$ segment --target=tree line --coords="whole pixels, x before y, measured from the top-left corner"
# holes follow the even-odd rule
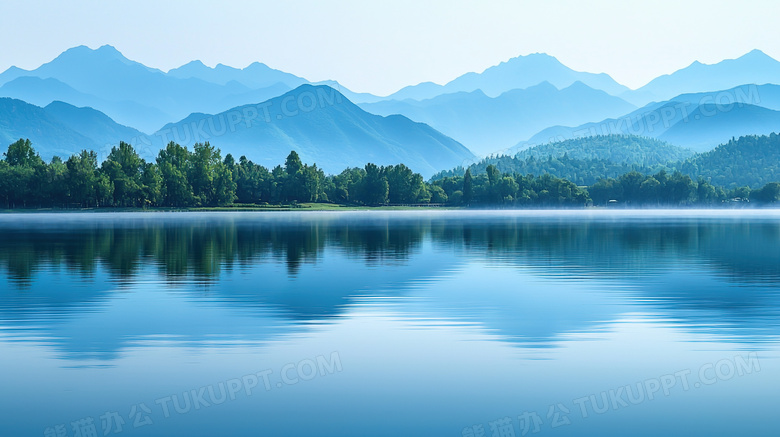
[[[695,181],[689,176],[679,171],[670,174],[664,169],[653,175],[647,175],[636,171],[627,173],[617,178],[606,178],[600,180],[587,189],[595,205],[607,204],[613,201],[629,205],[701,205],[710,206],[730,202],[748,202],[771,203],[780,201],[780,183],[775,182],[769,183],[758,189],[752,189],[747,186],[728,189],[714,185],[707,179],[700,177]]]
[[[772,182],[780,181],[780,135],[773,133],[769,135],[759,136],[755,135],[745,136],[730,141],[717,147],[711,151],[698,154],[678,165],[681,171],[694,177],[702,177],[706,178],[716,185],[720,185],[732,188],[742,186],[749,186],[756,189]]]
[[[773,133],[761,136],[753,135],[733,139],[707,152],[694,154],[690,151],[653,139],[624,135],[597,136],[561,141],[533,147],[519,152],[512,156],[491,156],[469,166],[473,175],[485,173],[488,165],[495,165],[503,173],[534,174],[538,175],[546,173],[569,180],[581,186],[595,184],[599,179],[616,178],[635,171],[650,176],[656,175],[663,170],[670,174],[679,171],[697,181],[702,178],[712,185],[731,190],[746,186],[754,190],[761,189],[769,183],[780,181],[780,135]],[[460,167],[437,173],[432,179],[464,175],[466,168]]]
[[[310,202],[333,202],[356,205],[413,204],[444,203],[443,191],[426,183],[422,177],[404,165],[379,166],[369,163],[363,168],[350,168],[337,175],[328,176],[315,165],[304,164],[296,152],[292,150],[284,164],[270,169],[254,163],[243,155],[237,162],[230,153],[222,158],[221,151],[208,143],[195,144],[192,150],[172,142],[159,152],[154,162],[146,162],[129,144],[122,142],[111,150],[105,161],[99,164],[96,152],[85,150],[64,161],[57,156],[47,163],[35,152],[30,140],[19,140],[9,146],[0,163],[0,204],[7,208],[34,207],[212,207],[239,204],[286,204]]]
[[[35,152],[30,140],[19,140],[9,146],[0,163],[0,206],[7,208],[68,207],[74,208],[109,207],[214,207],[237,205],[288,204],[318,202],[368,206],[433,204],[480,207],[498,206],[511,207],[571,207],[616,202],[628,205],[711,205],[732,199],[772,202],[780,200],[780,184],[770,183],[755,191],[745,187],[726,190],[702,178],[695,181],[681,172],[667,173],[664,169],[652,175],[636,171],[599,179],[587,186],[545,172],[539,176],[515,171],[503,171],[494,164],[486,165],[484,173],[473,174],[470,167],[461,175],[440,176],[429,182],[403,164],[384,166],[368,163],[362,168],[349,168],[336,175],[327,175],[316,165],[304,164],[294,150],[289,154],[284,163],[269,169],[242,156],[236,161],[230,153],[223,158],[221,151],[208,143],[195,144],[192,150],[172,142],[159,152],[154,162],[146,162],[129,144],[122,142],[99,164],[96,152],[85,150],[64,160],[56,156],[47,163]]]

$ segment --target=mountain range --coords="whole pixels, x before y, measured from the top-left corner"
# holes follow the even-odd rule
[[[258,163],[271,167],[283,162],[290,150],[296,150],[304,161],[317,164],[327,172],[336,173],[348,167],[361,167],[368,162],[384,165],[403,163],[426,177],[441,169],[457,166],[475,159],[474,155],[461,144],[430,127],[399,115],[385,117],[366,113],[336,90],[326,86],[302,85],[290,92],[256,105],[245,105],[215,114],[195,113],[177,122],[168,124],[151,136],[119,124],[106,115],[92,108],[79,108],[63,102],[53,102],[43,108],[16,99],[0,98],[0,141],[8,144],[20,138],[29,138],[44,160],[49,160],[56,155],[64,159],[84,149],[96,150],[101,160],[121,141],[131,143],[146,160],[153,160],[167,142],[174,141],[185,146],[207,141],[236,157],[244,155]]]
[[[565,88],[577,82],[581,82],[592,88],[604,91],[613,95],[619,95],[630,90],[626,87],[619,84],[608,75],[604,73],[598,74],[579,72],[573,70],[560,63],[556,58],[543,53],[536,53],[529,55],[516,57],[489,68],[480,73],[467,73],[443,85],[427,82],[412,86],[406,87],[387,97],[386,100],[404,100],[408,99],[419,100],[429,99],[444,94],[482,90],[487,96],[496,97],[505,92],[510,90],[527,88],[547,81],[557,88]]]
[[[513,148],[513,152],[538,144],[597,135],[628,134],[660,139],[675,145],[699,151],[708,151],[734,137],[753,134],[762,135],[780,131],[780,86],[771,85],[745,85],[727,90],[713,92],[684,94],[664,102],[652,103],[618,118],[611,118],[572,127],[566,126],[554,126],[543,130]]]
[[[50,62],[30,71],[12,68],[0,75],[0,95],[45,104],[55,100],[68,99],[76,95],[79,103],[90,106],[105,113],[120,123],[131,125],[145,132],[152,132],[171,120],[183,118],[193,112],[224,110],[240,104],[262,101],[288,91],[290,87],[282,83],[275,83],[264,87],[253,89],[234,80],[222,84],[210,82],[194,77],[180,78],[127,59],[112,46],[103,46],[95,50],[80,46],[66,51]],[[46,83],[46,87],[39,87],[43,82],[31,78],[57,80]]]
[[[526,139],[546,127],[559,124],[575,124],[622,115],[637,108],[620,98],[590,87],[578,81],[560,90],[547,81],[534,86],[507,91],[496,97],[490,97],[480,90],[440,95],[431,99],[420,101],[408,99],[403,101],[391,100],[360,105],[363,109],[379,115],[402,114],[414,120],[426,123],[447,135],[457,139],[478,155],[485,155],[511,147],[522,139]]]
[[[623,92],[620,96],[635,105],[642,106],[648,103],[668,100],[678,95],[686,93],[708,92],[728,89],[742,85],[751,84],[762,85],[780,82],[780,62],[772,58],[759,50],[754,50],[736,59],[729,59],[710,65],[694,62],[689,66],[671,74],[658,77],[637,90]]]
[[[335,81],[310,82],[305,78],[255,62],[242,69],[219,64],[211,68],[196,60],[166,72],[125,58],[116,48],[107,45],[96,49],[75,47],[33,70],[11,67],[0,75],[0,125],[0,140],[7,142],[29,137],[44,156],[68,155],[84,148],[95,149],[101,155],[122,140],[132,143],[149,159],[170,139],[188,145],[208,138],[225,153],[244,154],[258,162],[277,164],[280,156],[295,148],[305,158],[333,172],[372,161],[382,164],[403,162],[425,175],[473,160],[472,151],[481,156],[506,151],[513,153],[533,145],[558,140],[608,134],[632,134],[653,138],[698,151],[706,151],[737,136],[780,132],[780,63],[759,50],[712,65],[698,63],[661,77],[636,90],[627,89],[607,75],[575,71],[548,55],[539,53],[513,58],[478,73],[466,73],[443,85],[428,82],[408,87],[385,97],[352,91]],[[222,122],[232,126],[217,136]],[[306,107],[310,94],[319,103]],[[286,105],[298,106],[292,118]]]
[[[153,135],[153,141],[159,149],[166,141],[171,140],[185,146],[207,141],[237,157],[244,155],[261,165],[274,166],[284,161],[287,154],[294,148],[305,162],[316,163],[327,172],[336,173],[350,167],[361,167],[368,162],[384,165],[403,163],[427,177],[440,169],[452,167],[474,159],[474,155],[464,146],[427,125],[413,121],[401,115],[379,116],[364,111],[336,90],[327,86],[302,85],[290,92],[257,105],[244,105],[214,115],[199,113],[193,114],[178,122],[169,124]]]
[[[79,108],[63,102],[53,102],[43,108],[16,99],[0,98],[0,140],[4,144],[9,144],[21,138],[30,139],[42,158],[48,161],[55,155],[64,159],[84,149],[94,150],[98,152],[99,157],[105,158],[113,145],[123,140],[129,141],[133,138],[138,138],[144,134],[134,129],[118,124],[102,113],[90,108]]]
[[[245,68],[240,69],[220,64],[213,68],[208,67],[200,61],[192,61],[180,67],[168,71],[168,75],[177,78],[184,79],[195,78],[204,81],[221,85],[226,85],[231,82],[237,82],[248,88],[253,89],[263,88],[278,84],[282,84],[291,89],[309,82],[305,79],[279,70],[273,69],[262,63],[256,62],[251,64]]]

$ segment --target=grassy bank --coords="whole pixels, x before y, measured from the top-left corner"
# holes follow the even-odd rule
[[[222,207],[187,207],[181,208],[161,207],[139,208],[106,207],[96,208],[30,208],[0,209],[0,213],[40,213],[59,212],[63,213],[86,212],[211,212],[237,212],[294,211],[300,212],[305,211],[361,211],[374,210],[381,211],[404,210],[445,210],[464,209],[456,207],[426,206],[360,206],[323,203],[303,203],[292,205],[249,205],[239,204]]]

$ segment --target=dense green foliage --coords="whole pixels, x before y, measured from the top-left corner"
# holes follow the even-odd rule
[[[626,135],[608,135],[574,139],[542,145],[523,150],[512,156],[491,156],[468,167],[473,174],[484,174],[489,165],[495,165],[502,173],[514,173],[526,175],[540,175],[547,174],[569,180],[580,186],[590,185],[602,178],[615,177],[633,171],[637,171],[648,174],[660,171],[665,164],[685,159],[691,156],[692,152],[655,139]],[[444,177],[463,176],[466,168],[459,167],[453,170],[441,172],[433,176],[433,181]]]
[[[736,192],[739,187],[749,187],[756,190],[780,179],[780,135],[773,134],[766,136],[747,136],[732,140],[709,152],[696,154],[683,160],[690,152],[657,140],[625,135],[596,136],[542,145],[522,151],[513,156],[496,156],[487,158],[468,167],[472,174],[484,174],[490,165],[496,166],[500,172],[526,175],[540,175],[547,174],[569,180],[580,186],[591,186],[603,179],[618,179],[624,175],[635,172],[648,176],[679,172],[696,181],[703,180],[712,186],[723,187],[725,195]],[[459,167],[453,170],[437,173],[432,180],[465,175],[466,168]],[[747,198],[743,194],[732,197]],[[656,200],[646,199],[650,204]]]
[[[679,164],[679,169],[684,173],[695,177],[703,177],[709,180],[714,184],[729,187],[748,186],[757,188],[774,181],[780,181],[780,135],[774,133],[767,136],[745,136],[738,139],[734,139],[708,152],[699,154]]]
[[[327,176],[315,165],[303,164],[296,151],[291,152],[283,165],[269,170],[242,156],[237,162],[230,154],[222,159],[220,151],[209,144],[195,144],[193,151],[172,142],[160,151],[154,163],[146,163],[129,144],[123,143],[113,149],[105,161],[99,164],[95,152],[84,151],[71,157],[64,163],[57,157],[47,164],[36,154],[29,140],[21,140],[9,146],[4,160],[0,161],[0,205],[10,208],[21,207],[148,207],[152,206],[175,207],[224,206],[234,204],[284,204],[310,202],[330,202],[355,205],[475,204],[480,205],[586,205],[587,193],[570,182],[547,175],[539,178],[501,174],[494,166],[486,173],[466,182],[454,180],[431,184],[403,164],[380,166],[370,163],[363,168],[349,168],[337,175]]]
[[[537,158],[532,156],[526,159],[504,156],[487,158],[468,167],[472,174],[477,175],[486,174],[488,166],[494,166],[503,173],[526,175],[548,175],[569,180],[580,186],[590,185],[605,177],[617,177],[628,172],[635,171],[649,173],[653,170],[641,166],[624,163],[617,163],[601,159],[575,159],[565,155],[560,157]],[[437,180],[445,177],[464,176],[466,169],[459,167],[453,170],[441,172],[435,175],[431,180]]]
[[[677,171],[670,175],[665,170],[653,175],[647,175],[637,172],[628,173],[616,178],[603,179],[588,188],[591,197],[595,205],[605,205],[614,202],[631,206],[684,205],[714,205],[726,202],[747,202],[772,203],[780,201],[780,184],[775,182],[767,184],[760,189],[753,190],[749,187],[738,187],[727,190],[721,187],[712,185],[707,179],[699,178],[696,182],[689,176]]]
[[[583,206],[589,201],[588,192],[569,181],[546,174],[539,177],[519,174],[503,173],[494,165],[489,165],[485,173],[472,176],[470,169],[466,170],[465,176],[445,177],[432,182],[433,187],[440,187],[451,204],[464,204],[473,206],[486,205],[514,205],[518,206],[537,205],[552,207],[573,206]]]
[[[670,175],[662,171],[651,177],[638,172],[631,172],[616,178],[609,178],[600,180],[589,188],[592,197],[595,204],[606,204],[613,200],[620,203],[638,205],[636,204],[646,205],[650,204],[683,205],[694,203],[711,204],[721,202],[727,195],[721,190],[717,190],[705,181],[694,182],[690,177],[678,172]]]
[[[600,135],[590,137],[578,138],[531,147],[518,152],[515,157],[519,159],[527,159],[533,156],[537,159],[558,158],[565,156],[577,160],[601,160],[618,163],[652,167],[686,159],[695,154],[691,150],[678,147],[657,139],[630,135]]]
[[[304,164],[293,150],[284,163],[270,170],[241,156],[237,162],[229,153],[223,160],[220,150],[207,143],[195,145],[192,150],[172,142],[162,149],[153,163],[144,161],[129,144],[123,143],[113,149],[104,162],[98,163],[96,153],[85,150],[63,161],[56,157],[47,164],[38,156],[29,140],[19,140],[9,146],[0,163],[0,207],[171,207],[226,206],[234,204],[284,204],[319,202],[369,206],[434,204],[455,206],[562,207],[617,204],[631,206],[658,205],[712,205],[735,199],[768,202],[780,201],[780,183],[767,183],[760,189],[731,187],[728,191],[702,177],[695,180],[683,172],[661,170],[651,175],[648,168],[638,171],[628,164],[616,164],[604,159],[578,160],[564,155],[558,158],[494,158],[496,164],[485,164],[484,172],[479,165],[470,166],[462,175],[441,176],[430,183],[404,165],[378,166],[369,162],[364,168],[349,168],[336,175],[327,176],[315,165]],[[546,168],[535,176],[528,170]],[[555,172],[568,174],[566,178],[556,176]],[[747,137],[759,143],[763,138]]]
[[[45,206],[68,207],[98,207],[102,206],[131,207],[165,206],[170,207],[223,206],[232,204],[237,200],[248,203],[273,202],[314,202],[326,200],[323,190],[324,173],[315,166],[303,165],[295,152],[290,154],[284,167],[279,166],[271,172],[242,157],[237,164],[231,154],[222,159],[220,150],[207,143],[195,145],[191,151],[172,142],[160,151],[154,163],[146,163],[129,144],[123,143],[113,149],[105,161],[99,164],[95,152],[85,151],[72,156],[64,163],[56,156],[48,165],[35,153],[29,140],[21,140],[9,146],[4,160],[0,161],[0,204],[9,207],[34,207]]]

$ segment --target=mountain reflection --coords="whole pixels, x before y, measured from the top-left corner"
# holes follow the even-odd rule
[[[756,219],[744,221],[695,218],[684,220],[588,220],[541,216],[444,213],[430,214],[179,214],[124,214],[4,216],[0,222],[0,292],[0,324],[7,330],[42,330],[40,335],[59,345],[66,357],[110,359],[130,342],[161,335],[192,344],[215,338],[263,340],[304,328],[312,322],[329,323],[348,312],[357,299],[387,296],[420,298],[399,310],[420,316],[475,322],[508,340],[523,343],[549,341],[564,332],[593,329],[596,324],[616,319],[620,312],[657,312],[690,327],[749,342],[780,334],[778,288],[780,277],[780,225],[773,219]],[[417,283],[424,280],[445,282],[466,265],[475,263],[531,272],[535,279],[519,285],[485,271],[479,284],[453,286],[447,293],[421,292]],[[144,322],[92,317],[125,293],[141,295],[146,305],[124,309],[142,318]]]

